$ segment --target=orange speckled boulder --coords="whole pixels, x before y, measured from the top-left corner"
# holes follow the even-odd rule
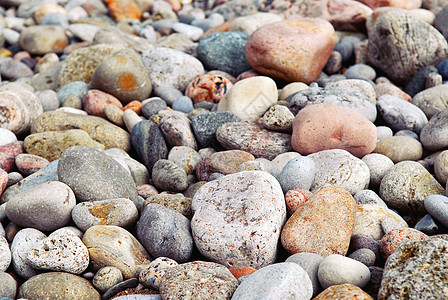
[[[203,75],[197,75],[195,79],[189,84],[186,90],[185,94],[192,99],[194,103],[202,102],[206,101],[209,102],[218,103],[226,92],[230,89],[233,85],[228,79],[222,76],[216,75],[211,75],[205,74]]]

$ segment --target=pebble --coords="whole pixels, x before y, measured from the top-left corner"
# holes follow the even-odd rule
[[[447,108],[444,96],[442,95],[447,91],[448,85],[444,84],[440,85],[426,89],[416,94],[412,99],[412,103],[420,108],[426,115],[430,119],[437,113]]]
[[[9,130],[4,128],[0,128],[0,146],[3,146],[17,141],[17,137],[16,136],[13,132]]]
[[[305,252],[300,252],[302,253],[297,253],[290,256],[284,262],[289,262],[297,264],[304,269],[310,279],[313,286],[313,296],[317,295],[321,289],[320,283],[318,277],[318,271],[320,262],[325,258],[315,253]]]
[[[168,160],[175,162],[178,166],[184,169],[187,174],[193,174],[196,170],[197,166],[202,160],[202,158],[197,151],[189,147],[185,146],[174,146],[170,151],[168,155]]]
[[[151,177],[155,187],[161,190],[166,190],[174,192],[181,192],[185,191],[188,187],[188,179],[186,171],[174,162],[169,160],[163,159],[159,159],[154,165],[152,169],[152,173]]]
[[[36,172],[40,169],[44,167],[49,164],[49,161],[46,159],[37,155],[31,154],[20,154],[16,156],[15,161],[16,166],[19,172],[26,177]]]
[[[207,112],[205,113],[199,114],[194,117],[191,122],[191,126],[199,146],[201,147],[206,147],[216,141],[216,132],[220,126],[226,123],[233,122],[237,122],[241,120],[236,115],[231,112]]]
[[[3,58],[0,63],[1,69],[0,73],[2,78],[3,79],[16,81],[19,78],[25,77],[29,77],[33,76],[33,72],[28,66],[23,63],[8,57],[7,58]]]
[[[422,158],[423,152],[423,147],[421,143],[417,140],[411,137],[407,136],[391,136],[383,139],[377,142],[375,149],[373,151],[376,153],[384,155],[391,159],[395,163],[406,161],[416,161]]]
[[[387,259],[402,242],[410,240],[413,241],[418,241],[425,240],[429,237],[427,235],[415,229],[411,228],[400,228],[398,229],[394,229],[389,232],[383,236],[380,242],[380,250],[384,258]]]
[[[418,230],[422,232],[427,235],[433,235],[437,233],[439,229],[439,227],[431,216],[430,214],[426,214],[423,218],[420,219],[414,227],[414,229]]]
[[[344,80],[340,80],[332,83],[327,84],[325,87],[331,88],[336,87],[344,87],[351,88],[357,90],[363,94],[368,97],[369,101],[373,103],[374,104],[376,104],[376,99],[377,99],[374,87],[372,85],[369,81],[358,79],[348,79]]]
[[[381,206],[387,208],[387,206],[384,202],[374,191],[368,189],[357,192],[354,196],[355,203],[359,205],[364,204],[372,204]]]
[[[83,231],[85,231],[89,228],[95,225],[113,225],[128,228],[135,224],[138,218],[138,212],[136,206],[129,199],[123,198],[119,198],[117,199],[113,199],[93,201],[78,203],[71,212],[72,219],[76,226]]]
[[[38,243],[42,239],[46,238],[45,234],[38,230],[33,228],[25,228],[18,231],[15,235],[13,240],[11,244],[12,262],[12,266],[14,270],[21,278],[28,279],[38,274],[38,272],[28,264],[27,257],[28,253],[32,247]]]
[[[399,98],[408,102],[412,102],[412,97],[393,84],[388,82],[383,82],[385,83],[379,83],[374,86],[374,90],[376,94],[376,98],[378,98],[384,95],[390,95]],[[430,117],[425,110],[414,102],[415,106],[416,105],[425,112],[426,116]]]
[[[233,86],[232,82],[223,76],[210,74],[205,74],[203,75],[198,75],[188,86],[185,92],[186,96],[190,97],[195,103],[206,101],[209,102],[218,103],[226,92]]]
[[[125,126],[125,124],[123,118],[123,110],[118,107],[112,104],[107,104],[104,108],[103,112],[106,118],[114,124],[121,127]]]
[[[359,79],[369,81],[367,80],[372,80],[372,81],[376,78],[376,74],[375,70],[371,66],[363,64],[356,64],[354,65],[349,67],[343,74],[347,79]]]
[[[269,130],[283,132],[291,132],[293,127],[294,116],[290,110],[286,106],[280,105],[272,105],[269,109],[263,116],[262,123],[265,128]]]
[[[0,195],[1,195],[7,186],[7,185],[9,181],[9,177],[8,172],[2,169],[0,169]]]
[[[92,281],[93,286],[98,290],[103,293],[113,286],[123,281],[122,273],[121,272],[118,268],[111,266],[107,266],[98,270],[95,275]]]
[[[152,195],[146,198],[140,211],[142,211],[148,204],[153,203],[159,204],[178,212],[183,215],[189,219],[191,219],[192,215],[191,205],[192,199],[188,197],[186,197],[181,194],[158,194]]]
[[[192,100],[188,97],[186,96],[184,96],[179,98],[173,103],[172,107],[174,110],[179,111],[185,113],[190,113],[194,109]]]
[[[48,25],[41,25],[39,26],[31,26],[26,28],[21,32],[20,37],[18,42],[23,49],[34,55],[43,55],[52,52],[58,54],[62,53],[65,46],[69,45],[69,40],[65,32],[64,28],[60,26]]]
[[[265,172],[259,171],[245,171],[227,175],[205,184],[196,192],[192,200],[193,218],[191,222],[191,227],[195,244],[203,255],[228,267],[247,266],[257,268],[265,266],[274,262],[277,255],[277,244],[281,228],[286,220],[286,208],[283,193],[279,184],[273,176]],[[246,213],[240,214],[244,206]]]
[[[154,260],[148,265],[144,268],[142,270],[139,275],[139,280],[145,287],[152,288],[158,290],[160,286],[160,283],[167,270],[179,264],[175,260],[165,257],[159,257]]]
[[[93,89],[86,92],[82,100],[82,107],[89,115],[93,115],[101,117],[105,117],[106,116],[104,112],[105,107],[110,104],[114,105],[121,109],[123,107],[121,102],[116,98],[110,94],[104,92],[100,90]]]
[[[50,89],[45,89],[47,90],[38,91],[34,94],[37,96],[38,100],[42,106],[44,112],[52,110],[56,110],[60,105],[56,92]]]
[[[360,262],[369,267],[374,265],[376,260],[376,256],[375,252],[367,248],[361,248],[351,253],[348,257],[355,260]]]
[[[316,297],[312,299],[317,300],[328,300],[349,299],[370,300],[374,300],[371,296],[360,288],[355,285],[348,283],[343,284],[333,285],[326,289]]]
[[[128,109],[123,112],[123,122],[125,125],[128,131],[132,133],[132,130],[135,125],[143,120],[135,111]]]
[[[16,295],[17,287],[18,284],[16,280],[8,273],[4,272],[0,272],[0,294],[5,300],[9,298],[11,299],[15,299]]]
[[[131,278],[129,279],[128,279],[118,283],[111,287],[103,294],[102,299],[108,299],[116,295],[121,292],[126,291],[124,290],[135,288],[138,286],[139,282],[137,278]]]
[[[4,169],[5,171],[10,172],[14,170],[15,166],[15,157],[20,154],[24,152],[23,146],[23,142],[21,141],[17,141],[15,142],[9,143],[0,147],[0,168]]]
[[[279,100],[284,100],[291,95],[302,90],[309,88],[310,87],[306,84],[301,82],[292,82],[283,87],[284,88],[279,91]]]
[[[164,136],[167,143],[170,147],[177,146],[187,146],[192,148],[196,150],[198,149],[197,143],[193,132],[191,128],[190,121],[183,118],[184,117],[173,115],[167,115],[161,118],[159,126],[161,131]]]
[[[448,198],[443,195],[428,195],[424,200],[424,205],[426,210],[429,214],[440,222],[445,226],[448,226]]]
[[[295,189],[310,190],[311,186],[313,182],[316,171],[315,163],[310,157],[299,156],[290,160],[289,160],[277,178],[282,188],[284,193],[286,193],[290,190]]]
[[[250,35],[262,26],[273,23],[278,22],[283,20],[282,16],[274,13],[259,12],[246,16],[242,16],[237,18],[233,20],[229,27],[229,31],[234,32],[242,32],[246,33]]]
[[[308,201],[299,207],[296,211],[288,220],[282,230],[281,237],[281,242],[284,249],[290,253],[306,252],[310,252],[325,256],[333,254],[346,254],[349,246],[351,232],[355,223],[355,214],[356,204],[352,197],[347,191],[340,187],[336,186],[328,186],[320,189],[313,197],[311,201]]]
[[[291,215],[303,204],[309,200],[310,200],[313,195],[310,191],[306,190],[298,189],[291,189],[286,192],[285,196],[285,200],[287,208],[288,214]]]
[[[306,271],[298,264],[290,262],[284,262],[270,265],[260,269],[247,277],[238,287],[232,297],[234,300],[247,299],[274,298],[283,299],[286,297],[290,297],[296,299],[311,299],[313,292],[313,285]]]
[[[12,258],[11,249],[10,251],[8,242],[6,238],[2,236],[0,236],[0,272],[3,272],[7,270],[11,262]]]
[[[373,187],[379,187],[382,179],[386,173],[395,163],[388,157],[382,154],[376,153],[372,153],[363,157],[362,160],[365,164],[366,163],[370,171],[370,181],[369,185]]]

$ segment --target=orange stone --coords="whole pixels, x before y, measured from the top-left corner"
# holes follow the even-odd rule
[[[380,96],[388,94],[402,99],[408,102],[412,102],[412,97],[393,84],[391,83],[379,83],[374,86],[374,88],[376,95],[377,100]]]
[[[204,74],[202,75],[197,75],[195,79],[189,84],[186,90],[185,94],[192,99],[194,103],[202,102],[206,101],[209,102],[218,103],[226,92],[230,89],[233,85],[228,79],[222,76],[216,75],[212,75]]]
[[[140,20],[142,13],[140,8],[134,0],[105,0],[110,12],[110,14],[114,19],[116,21],[121,22],[119,21],[136,20]]]
[[[254,32],[247,41],[245,51],[247,60],[254,70],[262,74],[284,80],[290,82],[303,82],[308,84],[316,80],[318,76],[327,62],[334,47],[335,42],[333,26],[326,20],[315,18],[304,18],[295,20],[287,20],[273,23],[263,26]]]
[[[122,109],[122,105],[120,101],[115,97],[109,94],[102,91],[93,89],[88,91],[83,98],[82,102],[84,110],[89,114],[101,117],[105,117],[104,109],[107,105],[111,104],[116,106]]]
[[[355,285],[346,283],[346,284],[335,285],[331,286],[326,289],[312,300],[374,300],[371,296]]]
[[[237,279],[243,276],[249,275],[258,270],[254,268],[248,266],[246,267],[235,267],[229,268],[229,270],[236,279],[237,277]]]
[[[129,102],[122,110],[124,111],[128,109],[130,109],[137,113],[139,115],[141,114],[141,110],[142,106],[141,102],[137,100],[136,100]]]
[[[286,192],[285,196],[285,200],[287,208],[289,215],[292,215],[298,208],[298,207],[302,205],[310,199],[313,195],[311,191],[300,189],[293,189]]]
[[[381,253],[386,260],[399,245],[401,242],[409,240],[416,241],[427,240],[428,236],[420,231],[412,228],[401,228],[392,230],[383,236],[380,242],[380,249]]]

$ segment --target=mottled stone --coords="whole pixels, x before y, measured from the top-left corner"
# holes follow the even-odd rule
[[[262,122],[263,125],[266,129],[275,131],[284,132],[291,132],[294,119],[294,116],[290,110],[286,106],[280,105],[274,105],[263,115]]]
[[[192,199],[184,196],[180,194],[159,194],[155,195],[152,195],[146,198],[140,210],[141,212],[149,203],[156,203],[178,212],[183,215],[189,219],[191,219],[192,215],[191,205]]]
[[[200,147],[207,147],[216,140],[216,132],[220,126],[226,123],[233,122],[237,122],[241,120],[236,115],[231,112],[208,112],[196,115],[192,120],[191,125],[197,141]]]
[[[370,171],[370,187],[379,187],[382,179],[386,173],[395,163],[388,157],[384,155],[377,153],[372,153],[367,155],[362,158],[363,162],[367,165]]]
[[[49,162],[48,160],[40,156],[32,154],[27,154],[23,153],[25,154],[20,154],[16,156],[15,161],[16,166],[19,172],[25,176],[25,177],[30,175],[36,172],[50,163]]]
[[[8,299],[15,299],[16,295],[17,287],[18,284],[16,280],[8,273],[4,272],[0,272],[0,294],[5,300]]]
[[[159,290],[160,282],[168,269],[178,265],[176,261],[166,257],[159,257],[154,260],[148,265],[144,268],[142,270],[139,275],[139,281],[146,287],[147,287]]]
[[[154,165],[152,169],[152,179],[154,186],[160,190],[176,192],[182,192],[186,190],[188,186],[188,179],[187,174],[184,169],[180,167],[174,162],[169,160],[163,159],[159,159]]]
[[[199,180],[207,181],[212,173],[220,173],[226,175],[238,172],[237,171],[239,166],[243,163],[248,161],[252,161],[255,159],[253,155],[247,152],[239,150],[229,150],[227,151],[222,151],[214,153],[200,163],[197,168],[196,174]]]
[[[423,128],[420,134],[420,140],[425,148],[431,151],[435,151],[440,150],[448,146],[448,140],[447,136],[448,128],[447,124],[448,116],[448,108],[435,114]]]
[[[98,290],[101,292],[105,292],[110,288],[115,285],[123,281],[123,277],[121,272],[118,268],[111,266],[107,266],[98,270],[94,277],[92,281],[93,286]]]
[[[21,32],[19,42],[21,48],[27,51],[32,54],[37,55],[41,55],[52,52],[58,54],[63,52],[64,47],[68,45],[69,41],[67,36],[63,27],[59,26],[45,25],[38,26],[31,26],[26,28]]]
[[[421,143],[417,140],[411,137],[407,136],[394,136],[388,137],[378,141],[373,152],[384,155],[388,157],[395,163],[403,161],[415,161],[421,159],[423,154],[423,147]]]
[[[348,283],[344,283],[346,284],[333,285],[329,287],[319,294],[317,297],[313,298],[313,300],[333,300],[346,299],[369,300],[374,300],[371,296],[355,285]]]
[[[190,125],[190,121],[185,120],[184,118],[174,115],[167,115],[161,118],[159,126],[162,133],[163,134],[168,145],[172,147],[175,146],[185,146],[190,147],[196,150],[198,149],[197,143]]]
[[[292,189],[298,189],[309,190],[313,182],[316,170],[314,161],[308,157],[299,156],[290,160],[285,166],[277,178],[277,179],[282,187],[284,193],[285,193]]]
[[[448,99],[446,98],[446,94],[448,90],[448,84],[444,84],[440,85],[430,88],[426,89],[416,94],[412,99],[412,103],[420,108],[426,115],[429,119],[437,113],[447,108],[448,108]]]
[[[415,229],[411,228],[398,228],[392,230],[383,236],[380,242],[380,249],[381,253],[386,260],[402,242],[410,240],[415,241],[425,240],[429,237],[427,235]]]

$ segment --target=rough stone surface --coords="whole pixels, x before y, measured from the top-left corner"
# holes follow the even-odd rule
[[[213,143],[216,139],[216,132],[220,126],[226,123],[233,122],[237,122],[241,120],[236,115],[231,112],[208,112],[206,113],[199,114],[192,118],[191,125],[197,141],[200,147],[206,147]]]
[[[169,160],[163,159],[159,159],[154,165],[152,172],[152,179],[155,187],[161,190],[165,190],[175,192],[181,192],[185,191],[188,187],[188,179],[187,174],[184,169],[179,166],[174,162]]]
[[[368,294],[360,288],[352,284],[347,283],[345,284],[335,285],[331,286],[326,289],[316,297],[312,300],[331,300],[346,299],[369,300],[373,300],[373,298]]]

